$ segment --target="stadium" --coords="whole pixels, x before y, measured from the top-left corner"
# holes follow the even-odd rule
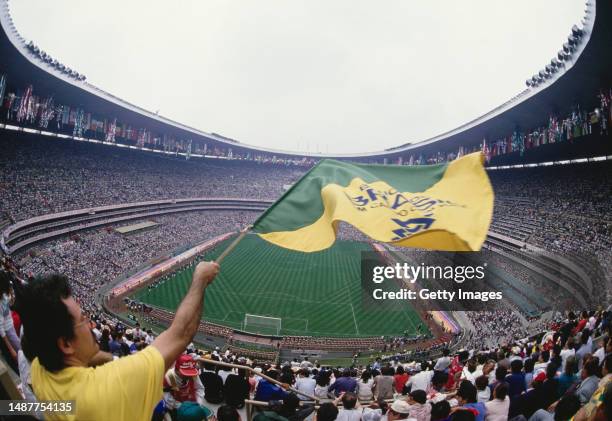
[[[21,36],[11,17],[10,1],[0,0],[0,226],[2,269],[24,284],[39,276],[57,273],[67,276],[72,293],[98,330],[107,343],[140,327],[155,336],[171,326],[183,297],[188,293],[197,262],[216,260],[240,234],[323,158],[361,164],[411,166],[444,165],[473,152],[482,151],[495,196],[493,218],[482,250],[468,253],[423,250],[374,241],[350,225],[340,224],[336,243],[326,251],[303,253],[279,247],[250,232],[223,261],[222,270],[207,292],[193,346],[206,353],[224,351],[257,364],[279,364],[297,359],[344,367],[370,364],[373,360],[410,362],[437,359],[445,351],[492,350],[540,341],[566,321],[569,310],[597,319],[597,338],[605,334],[605,321],[611,317],[612,211],[612,61],[612,4],[608,1],[587,0],[581,24],[571,28],[556,57],[542,59],[543,70],[526,81],[524,90],[493,110],[450,131],[422,141],[370,153],[330,154],[295,152],[258,147],[187,126],[139,107],[90,84],[85,76],[69,68]],[[392,308],[366,306],[362,293],[362,265],[365,254],[383,263],[440,266],[485,265],[487,277],[472,290],[488,288],[503,292],[504,302],[488,306],[429,307],[421,303],[406,302]],[[18,372],[9,354],[5,364]],[[451,287],[469,289],[466,283]]]

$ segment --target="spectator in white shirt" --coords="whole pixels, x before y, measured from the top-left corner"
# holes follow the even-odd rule
[[[353,393],[349,392],[345,392],[340,396],[336,400],[336,404],[341,402],[343,406],[339,411],[336,421],[360,421],[362,416],[362,409],[358,407],[358,402],[357,395]]]
[[[357,387],[357,391],[358,397],[360,401],[369,401],[373,399],[373,395],[372,388],[374,381],[372,378],[371,372],[368,369],[362,372],[361,378],[358,382]]]
[[[316,380],[310,377],[310,371],[306,368],[304,368],[299,371],[299,375],[295,383],[295,388],[299,391],[309,395],[310,396],[315,396]],[[311,399],[303,395],[298,395],[300,400],[309,400]]]
[[[416,390],[423,390],[427,391],[432,378],[435,371],[429,369],[429,365],[426,361],[421,364],[421,371],[413,376],[407,381],[406,386],[410,388],[411,391]]]
[[[451,363],[451,358],[449,357],[450,351],[447,347],[443,351],[443,356],[438,359],[434,367],[434,371],[441,371],[443,372],[447,370]]]
[[[510,402],[508,395],[508,391],[509,391],[507,383],[503,382],[496,386],[493,392],[493,399],[485,403],[486,411],[486,416],[485,421],[506,421],[508,417]]]

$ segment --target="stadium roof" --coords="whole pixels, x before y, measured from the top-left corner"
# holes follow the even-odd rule
[[[42,60],[31,52],[13,24],[9,9],[8,0],[0,0],[0,53],[3,57],[0,70],[10,75],[10,83],[24,87],[34,82],[37,91],[45,91],[53,95],[57,101],[78,105],[98,114],[116,118],[158,132],[173,134],[179,138],[201,140],[212,146],[216,143],[225,147],[231,147],[235,153],[268,153],[283,157],[343,158],[362,159],[391,158],[413,153],[424,154],[457,150],[459,146],[475,146],[485,139],[492,140],[507,136],[516,130],[526,130],[545,125],[549,114],[567,115],[577,103],[584,109],[593,109],[597,104],[596,94],[602,88],[612,86],[612,56],[609,52],[612,41],[612,4],[608,1],[587,0],[582,28],[572,28],[568,42],[564,45],[566,52],[559,55],[560,59],[542,57],[542,69],[548,68],[553,71],[543,71],[537,86],[530,86],[518,95],[482,116],[450,131],[420,142],[400,146],[386,150],[367,153],[341,154],[306,153],[270,149],[248,145],[211,133],[207,133],[160,116],[114,96],[81,79]],[[550,59],[557,61],[554,66]]]

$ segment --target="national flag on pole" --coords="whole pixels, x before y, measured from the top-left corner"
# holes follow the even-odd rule
[[[389,166],[354,164],[333,160],[322,160],[258,218],[251,229],[264,239],[278,246],[302,252],[314,252],[323,250],[332,246],[336,238],[338,224],[341,220],[352,225],[376,241],[390,243],[400,246],[453,251],[472,251],[480,249],[486,237],[493,213],[493,190],[483,166],[484,156],[480,153],[474,153],[448,163],[428,166]]]

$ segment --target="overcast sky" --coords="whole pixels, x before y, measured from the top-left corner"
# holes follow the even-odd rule
[[[88,77],[89,82],[130,102],[205,131],[219,133],[245,143],[273,148],[327,152],[355,152],[372,151],[425,139],[454,128],[496,107],[525,88],[524,81],[549,63],[566,40],[573,24],[578,24],[584,15],[584,0],[426,0],[395,0],[373,1],[349,0],[180,0],[106,0],[99,2],[76,0],[10,0],[11,14],[20,33],[58,60]]]

